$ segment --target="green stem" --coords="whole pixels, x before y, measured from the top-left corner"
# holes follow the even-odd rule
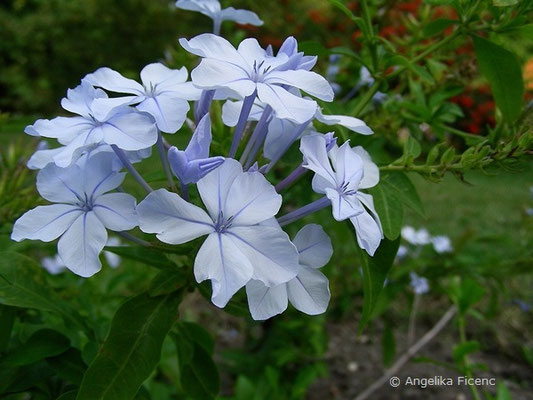
[[[458,325],[461,344],[467,343],[466,331],[465,326],[465,320],[464,315],[460,313],[458,317]],[[466,354],[463,359],[464,367],[466,375],[469,379],[474,378],[472,373],[469,359]],[[482,400],[479,393],[475,385],[469,385],[469,387],[475,400]]]
[[[371,87],[363,96],[357,104],[354,109],[352,113],[353,116],[358,117],[359,115],[377,92],[379,89],[382,80],[376,79]]]

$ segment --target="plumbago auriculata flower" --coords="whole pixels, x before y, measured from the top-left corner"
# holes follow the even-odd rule
[[[313,315],[325,312],[330,298],[327,277],[318,269],[327,264],[333,253],[333,246],[325,230],[317,224],[306,224],[291,240],[284,227],[329,206],[335,221],[350,220],[355,229],[359,246],[373,256],[383,237],[380,220],[374,206],[372,196],[364,191],[379,183],[379,170],[363,147],[338,142],[334,132],[320,133],[320,127],[341,125],[354,134],[371,135],[373,130],[357,117],[325,114],[318,101],[332,102],[334,93],[327,79],[312,71],[317,59],[298,50],[298,42],[290,36],[276,52],[270,47],[263,49],[254,38],[245,39],[236,47],[217,34],[223,20],[261,25],[262,21],[253,12],[221,8],[218,0],[178,0],[178,8],[198,11],[212,18],[216,32],[178,41],[185,50],[200,57],[199,65],[192,70],[189,81],[187,68],[173,69],[159,63],[148,64],[140,73],[140,83],[104,66],[87,75],[75,89],[69,89],[61,105],[74,116],[37,121],[24,130],[30,135],[57,140],[58,147],[41,146],[27,164],[37,170],[37,190],[50,204],[28,211],[14,223],[12,240],[58,241],[58,256],[44,261],[53,272],[65,267],[81,277],[90,277],[101,269],[100,255],[106,246],[109,230],[140,245],[152,245],[144,239],[127,232],[135,227],[169,245],[179,245],[205,236],[195,258],[193,273],[198,282],[211,280],[213,304],[223,308],[240,289],[246,290],[252,318],[262,320],[283,312],[290,302],[299,311]],[[289,187],[309,172],[313,173],[311,189],[320,196],[313,202],[279,216],[281,210],[287,209],[282,196]],[[151,156],[154,145],[161,160],[161,167],[168,180],[166,187],[154,188],[133,165]],[[277,182],[275,166],[297,142],[302,155],[294,164],[294,170]],[[142,200],[137,193],[124,193],[121,185],[127,172],[147,194]],[[213,124],[212,104],[217,101],[224,101],[221,123]],[[169,144],[174,133],[191,136],[187,146]],[[446,247],[442,238],[435,238],[434,245],[440,249]],[[221,133],[233,130],[231,138],[223,138]]]

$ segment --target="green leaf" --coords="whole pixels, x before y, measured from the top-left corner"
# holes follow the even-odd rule
[[[387,186],[387,191],[394,194],[400,201],[422,217],[425,218],[425,212],[421,201],[415,187],[407,175],[402,172],[389,172],[381,176],[380,183],[382,185]]]
[[[469,341],[453,346],[453,356],[456,363],[462,363],[466,355],[479,351],[480,347],[480,343],[476,341]]]
[[[156,275],[151,284],[150,290],[149,292],[152,297],[169,294],[177,290],[182,288],[188,284],[187,275],[185,271],[181,269],[174,269],[172,270],[166,270],[162,271]]]
[[[440,33],[450,26],[459,23],[459,21],[451,19],[437,19],[432,21],[424,28],[423,33],[424,37],[431,37],[436,35]]]
[[[217,368],[209,354],[200,346],[196,344],[193,348],[193,355],[189,365],[182,370],[182,386],[185,393],[194,399],[200,400],[205,399],[215,399],[220,389],[220,380]]]
[[[59,377],[73,384],[78,385],[81,383],[84,374],[87,368],[87,366],[82,359],[81,353],[78,349],[70,348],[69,350],[55,357],[47,358],[46,361]]]
[[[210,334],[197,324],[189,322],[180,321],[175,332],[172,336],[177,348],[179,365],[181,378],[181,389],[191,398],[200,400],[207,399],[214,399],[217,395],[220,389],[220,380],[217,368],[212,359],[211,355],[214,348],[214,342]]]
[[[430,84],[435,84],[434,80],[430,73],[423,67],[417,64],[411,62],[403,56],[399,55],[392,56],[387,62],[387,66],[392,66],[399,65],[404,67],[412,72],[426,82]]]
[[[403,161],[405,165],[412,165],[415,159],[419,157],[421,153],[421,146],[417,140],[411,136],[409,136],[404,144],[403,153],[404,151],[403,157]]]
[[[403,222],[403,206],[396,196],[393,191],[390,191],[390,186],[379,184],[378,185],[368,190],[368,191],[373,197],[376,210],[379,216],[385,237],[391,240],[395,240],[400,234]]]
[[[479,36],[472,36],[473,38],[476,56],[479,64],[479,68],[490,84],[495,101],[505,120],[512,122],[518,118],[522,110],[524,91],[524,82],[520,65],[514,54],[499,45]]]
[[[7,306],[0,305],[0,354],[4,352],[8,347],[15,318],[16,314],[16,308]]]
[[[46,282],[43,268],[32,259],[17,253],[9,252],[2,252],[0,255],[0,304],[8,305],[17,307],[37,309],[43,311],[48,311],[55,312],[63,316],[69,323],[73,323],[83,328],[90,333],[83,320],[70,304],[61,299]]]
[[[183,335],[191,342],[197,343],[199,345],[209,354],[213,354],[214,348],[214,340],[210,333],[206,330],[200,325],[192,322],[184,321],[180,321],[178,324],[178,329],[182,335]]]
[[[359,325],[359,331],[361,332],[370,320],[373,312],[383,288],[387,275],[393,263],[399,247],[400,239],[399,237],[394,241],[383,239],[379,247],[373,257],[369,256],[364,250],[359,249],[360,260],[363,272],[363,281],[364,299],[362,315]]]
[[[177,318],[177,309],[183,293],[179,292],[167,296],[151,297],[145,293],[128,300],[120,307],[113,318],[108,335],[96,358],[89,367],[83,378],[77,398],[79,400],[131,400],[138,391],[143,381],[147,379],[159,362],[163,340]]]
[[[13,350],[2,358],[2,365],[12,367],[27,365],[34,363],[45,358],[55,356],[65,352],[70,346],[70,342],[68,338],[56,331],[49,329],[44,329],[37,331],[22,345]]]

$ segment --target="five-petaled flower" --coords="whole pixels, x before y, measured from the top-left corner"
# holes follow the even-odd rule
[[[379,169],[371,160],[367,152],[361,147],[351,148],[348,141],[340,147],[334,145],[328,152],[326,138],[322,135],[310,135],[302,138],[300,148],[304,156],[304,167],[315,172],[312,182],[314,192],[325,194],[330,201],[332,206],[333,217],[338,221],[350,219],[356,230],[356,234],[359,245],[371,255],[374,254],[383,236],[380,220],[375,210],[372,196],[359,190],[375,186],[379,181]]]
[[[258,45],[257,40],[251,38],[243,40],[236,50],[226,39],[212,34],[203,34],[188,40],[180,38],[180,43],[186,50],[203,58],[199,66],[192,71],[191,75],[194,85],[205,90],[227,89],[235,93],[236,98],[257,97],[262,102],[270,106],[278,118],[289,119],[297,123],[303,123],[313,118],[317,110],[317,105],[315,101],[294,95],[287,89],[296,88],[325,101],[333,101],[333,92],[327,80],[321,76],[305,69],[288,69],[284,68],[292,59],[285,53],[279,53],[275,56],[270,55]]]
[[[83,153],[102,144],[115,145],[121,149],[129,151],[135,151],[148,148],[156,143],[158,136],[156,126],[152,118],[148,114],[137,112],[134,108],[121,104],[115,107],[110,106],[108,96],[103,90],[94,88],[89,82],[84,80],[77,88],[68,90],[67,97],[63,99],[61,103],[64,109],[80,116],[73,117],[57,117],[51,120],[40,119],[25,129],[26,134],[57,139],[64,146],[53,155],[54,163],[61,167],[67,167],[77,160]]]
[[[99,100],[100,103],[107,103],[110,108],[125,104],[137,104],[136,108],[151,115],[155,119],[158,129],[166,133],[173,133],[179,130],[185,121],[189,107],[188,100],[199,100],[202,91],[195,88],[191,82],[187,82],[188,74],[186,67],[176,70],[170,69],[160,63],[153,63],[144,67],[140,73],[142,85],[135,81],[124,77],[119,73],[107,67],[101,68],[84,78],[93,85],[113,92],[133,94],[129,96]]]
[[[107,236],[106,228],[115,231],[124,231],[132,229],[138,224],[135,208],[136,199],[127,193],[107,193],[120,185],[125,177],[124,173],[118,172],[114,165],[115,155],[107,152],[101,152],[96,154],[84,156],[76,163],[67,168],[60,168],[51,163],[40,171],[37,177],[37,188],[42,197],[55,204],[37,207],[27,212],[15,222],[11,238],[17,242],[26,239],[39,240],[48,242],[60,237],[58,244],[58,253],[67,268],[83,277],[89,277],[101,270],[101,263],[98,256],[106,244]]]
[[[298,252],[286,233],[278,226],[269,221],[276,215],[281,205],[281,197],[260,172],[243,172],[241,165],[235,160],[227,159],[222,165],[199,181],[197,185],[199,193],[208,212],[184,200],[179,196],[164,189],[157,190],[149,194],[137,207],[141,231],[148,233],[156,233],[159,240],[171,244],[181,244],[205,235],[209,235],[197,253],[194,265],[194,273],[198,283],[209,278],[212,282],[212,302],[219,307],[224,307],[233,295],[252,279],[262,282],[267,288],[291,281],[299,272]]]
[[[248,24],[258,26],[263,25],[263,21],[255,13],[251,11],[229,7],[222,10],[219,0],[178,0],[175,5],[179,8],[199,12],[209,17],[213,20],[213,33],[219,35],[222,22],[227,21],[233,21],[240,24]]]

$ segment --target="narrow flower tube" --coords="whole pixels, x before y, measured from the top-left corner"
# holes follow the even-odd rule
[[[195,111],[195,121],[197,125],[203,117],[208,113],[213,99],[215,94],[215,90],[204,90],[201,95],[201,97],[197,104]]]
[[[290,185],[302,176],[309,171],[306,167],[305,169],[301,163],[297,168],[296,168],[284,179],[275,186],[275,188],[278,193]]]
[[[257,95],[257,91],[254,91],[251,95],[246,97],[244,100],[244,102],[235,131],[229,155],[230,159],[234,157],[237,151],[240,142],[251,110],[255,99]]]
[[[331,203],[327,197],[323,197],[319,199],[285,215],[277,219],[278,222],[282,227],[303,218],[320,210],[330,205]]]
[[[262,115],[255,128],[245,149],[241,158],[241,163],[245,166],[245,170],[254,162],[255,156],[260,147],[264,140],[268,131],[268,123],[271,117],[272,113],[272,108],[267,105],[264,110]]]
[[[115,153],[122,163],[123,165],[134,178],[145,190],[148,194],[154,190],[150,186],[138,172],[133,166],[126,156],[123,151],[115,145],[111,145],[111,146]]]

